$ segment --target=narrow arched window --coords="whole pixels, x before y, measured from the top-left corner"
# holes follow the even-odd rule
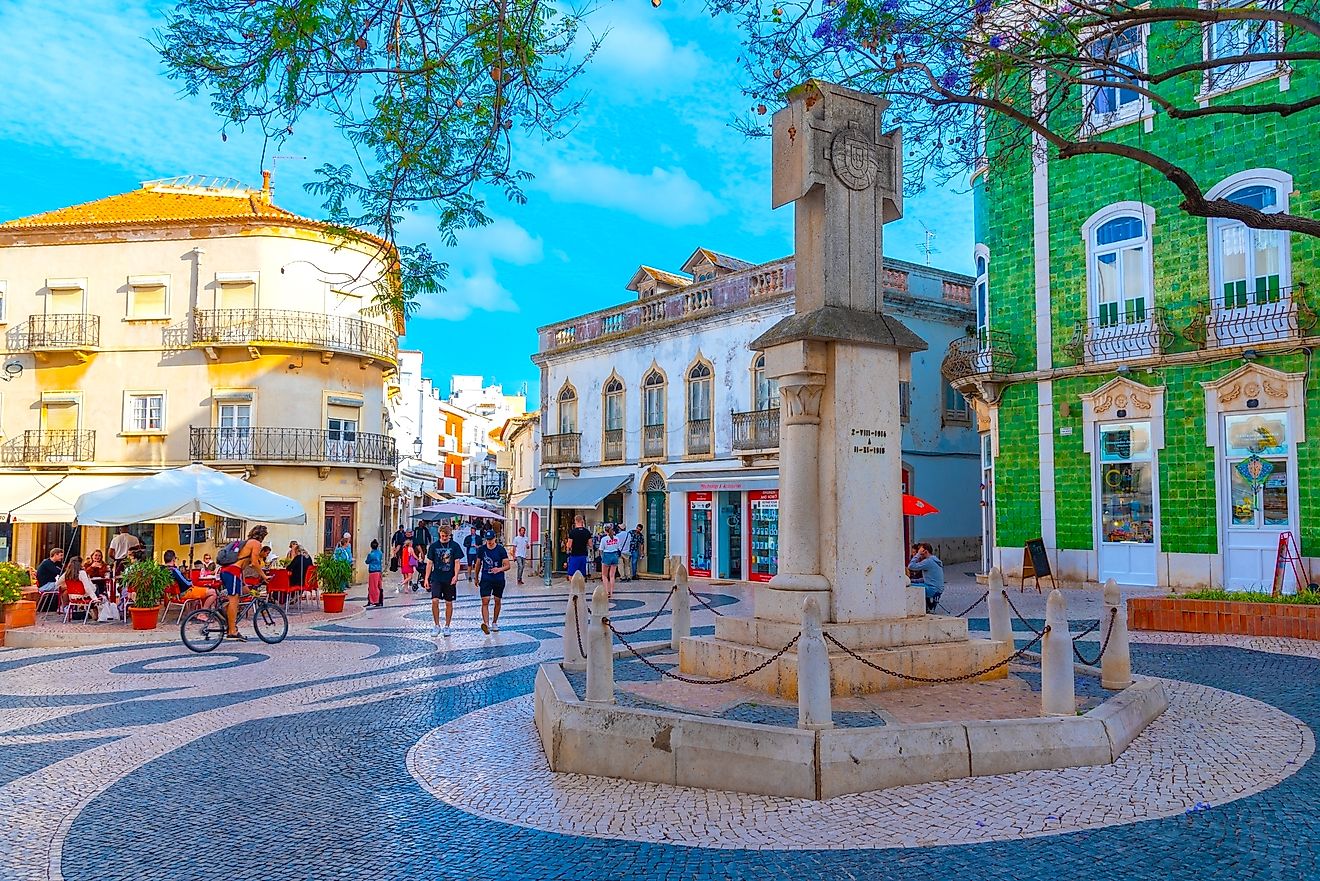
[[[778,409],[779,405],[779,385],[777,380],[769,377],[766,372],[764,354],[760,354],[754,361],[752,370],[753,380],[753,409],[759,411]]]
[[[623,430],[624,413],[624,388],[622,382],[616,377],[612,377],[605,385],[603,390],[604,406],[604,424],[607,431]]]
[[[578,429],[577,395],[572,386],[566,385],[559,394],[558,400],[559,434],[565,434],[577,433]]]
[[[1124,214],[1109,219],[1095,227],[1088,244],[1090,253],[1089,272],[1094,315],[1100,328],[1145,322],[1151,302],[1151,258],[1149,225],[1141,214]]]

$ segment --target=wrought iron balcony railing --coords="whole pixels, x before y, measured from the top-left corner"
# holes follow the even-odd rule
[[[542,463],[548,465],[573,465],[580,464],[580,446],[581,432],[548,435],[542,436]]]
[[[663,423],[656,425],[643,425],[642,448],[642,457],[646,459],[661,459],[666,456],[667,450],[665,425]]]
[[[100,315],[75,313],[67,314],[35,315],[6,333],[9,351],[70,351],[96,349],[100,344]]]
[[[687,454],[693,456],[710,454],[712,449],[712,420],[708,419],[691,420],[687,421],[686,440],[686,448]]]
[[[751,452],[760,452],[777,450],[779,446],[780,414],[779,408],[732,414],[733,440],[734,451]]]
[[[381,359],[390,363],[397,363],[398,335],[388,326],[355,318],[289,310],[253,309],[222,309],[195,311],[192,340],[195,345],[282,345],[338,352]]]
[[[0,458],[6,464],[35,464],[91,461],[95,459],[95,430],[25,430],[21,436],[12,439],[0,447]]]
[[[941,373],[950,384],[956,385],[960,382],[977,375],[1012,373],[1016,359],[1008,334],[991,330],[982,330],[975,334],[954,340],[949,346],[941,366]]]
[[[1167,351],[1174,337],[1167,325],[1163,309],[1157,307],[1126,314],[1093,317],[1076,322],[1072,339],[1063,347],[1070,357],[1085,364],[1145,357],[1161,354]]]
[[[398,460],[395,440],[391,436],[339,430],[259,427],[239,428],[190,427],[190,459],[203,462],[291,462],[320,465],[327,464],[394,467]]]
[[[1247,291],[1244,285],[1228,290],[1208,304],[1202,304],[1189,326],[1182,332],[1185,338],[1203,348],[1218,348],[1241,345],[1256,345],[1299,338],[1313,334],[1320,325],[1320,319],[1307,298],[1307,285],[1302,283],[1289,287],[1272,287],[1262,278],[1254,291]]]
[[[607,462],[620,462],[625,460],[625,435],[623,429],[607,429],[604,433],[604,453],[603,460]]]

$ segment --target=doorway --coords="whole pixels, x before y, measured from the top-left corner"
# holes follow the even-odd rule
[[[993,451],[992,437],[990,433],[981,433],[981,476],[982,540],[981,558],[982,572],[988,573],[994,566],[994,500]]]
[[[667,553],[667,495],[663,477],[653,471],[646,479],[644,486],[645,505],[646,551],[647,571],[651,574],[663,575]]]
[[[1220,518],[1224,539],[1225,588],[1230,591],[1268,591],[1272,589],[1280,535],[1288,530],[1297,537],[1297,497],[1295,456],[1289,430],[1289,417],[1286,411],[1227,415],[1222,418],[1222,485],[1229,490],[1220,504]],[[1289,592],[1296,589],[1295,576],[1289,567],[1283,573],[1282,590]]]
[[[40,543],[36,551],[37,558],[33,565],[35,566],[48,556],[51,549],[58,547],[65,551],[66,559],[70,556],[81,554],[81,528],[69,523],[42,523],[40,527]]]
[[[742,579],[742,492],[719,492],[718,517],[720,526],[718,532],[718,574],[720,578]]]
[[[341,537],[346,533],[353,537],[356,533],[355,524],[355,516],[356,502],[332,502],[326,501],[324,505],[323,548],[327,552],[332,551]]]
[[[1101,583],[1111,578],[1120,584],[1152,586],[1156,584],[1158,505],[1157,465],[1151,434],[1151,422],[1143,421],[1104,423],[1097,427],[1096,487],[1098,536],[1098,576]]]

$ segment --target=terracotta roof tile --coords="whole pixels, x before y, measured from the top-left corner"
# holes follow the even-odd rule
[[[235,188],[221,190],[164,185],[153,182],[133,191],[17,219],[0,224],[5,229],[113,225],[157,222],[268,218],[274,220],[300,219],[297,215],[268,203],[260,191]]]

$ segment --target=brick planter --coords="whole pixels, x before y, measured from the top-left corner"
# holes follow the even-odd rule
[[[1185,599],[1177,597],[1132,598],[1127,601],[1129,630],[1163,631],[1284,637],[1320,640],[1320,605],[1304,605]]]

